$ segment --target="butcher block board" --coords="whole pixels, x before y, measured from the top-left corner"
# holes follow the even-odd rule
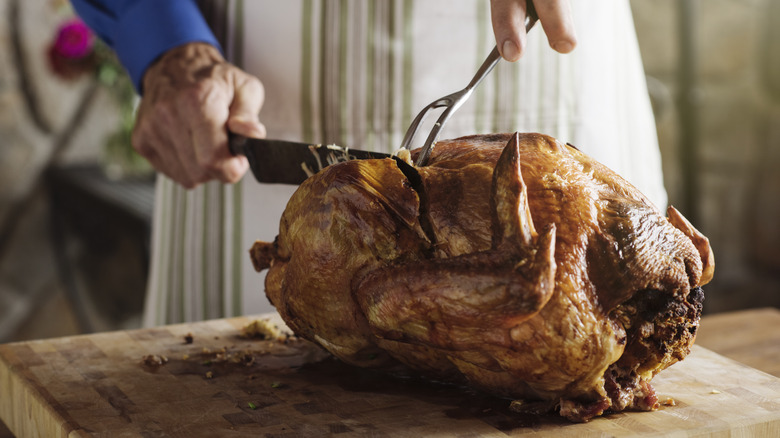
[[[0,345],[0,418],[19,437],[142,436],[146,437],[247,436],[287,437],[338,436],[447,436],[468,437],[545,436],[568,437],[607,436],[686,436],[780,437],[780,380],[697,346],[686,360],[661,373],[653,382],[660,400],[674,399],[675,406],[665,406],[655,412],[626,412],[609,415],[576,425],[554,415],[517,414],[508,410],[508,402],[454,386],[356,369],[331,359],[318,348],[302,340],[268,341],[243,338],[240,330],[254,318],[235,318],[206,322]],[[145,355],[167,356],[168,362],[158,366],[143,363]]]

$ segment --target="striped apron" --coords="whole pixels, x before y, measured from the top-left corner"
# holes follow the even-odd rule
[[[269,137],[391,152],[397,149],[409,123],[419,110],[433,100],[465,86],[494,45],[488,0],[255,0],[226,2],[230,37],[224,49],[233,62],[262,79],[267,98],[260,115]],[[573,53],[561,56],[550,49],[539,25],[529,34],[527,52],[518,63],[501,62],[442,131],[442,139],[477,133],[525,131],[546,133],[574,145],[627,178],[662,209],[667,204],[656,132],[628,0],[579,0],[572,3],[579,45]],[[263,291],[264,275],[253,270],[248,251],[255,240],[274,240],[286,201],[297,187],[256,183],[250,173],[234,186],[211,182],[188,192],[163,176],[158,177],[152,244],[152,260],[143,324],[150,326],[272,311]],[[422,127],[420,143],[430,126]]]

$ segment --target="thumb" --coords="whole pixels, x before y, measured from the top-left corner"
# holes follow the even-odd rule
[[[234,92],[234,96],[229,108],[229,113],[227,123],[229,129],[234,132],[249,137],[261,138],[266,136],[266,132],[265,127],[259,120],[258,116],[264,102],[264,88],[259,80],[253,76],[247,75],[237,82]]]

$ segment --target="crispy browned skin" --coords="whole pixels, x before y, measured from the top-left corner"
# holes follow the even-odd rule
[[[294,332],[323,346],[342,360],[360,366],[384,367],[398,362],[427,374],[461,381],[502,396],[555,401],[562,415],[581,422],[608,409],[652,409],[657,401],[648,382],[658,372],[686,356],[694,340],[701,309],[701,285],[711,279],[714,263],[707,239],[670,206],[668,220],[644,196],[622,178],[574,148],[540,134],[503,134],[465,137],[438,143],[428,166],[403,172],[393,159],[351,161],[328,167],[302,184],[289,203],[281,221],[280,234],[274,243],[257,242],[251,251],[257,270],[269,268],[265,293]]]

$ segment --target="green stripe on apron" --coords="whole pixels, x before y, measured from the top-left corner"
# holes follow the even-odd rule
[[[367,38],[366,78],[367,77],[365,93],[366,97],[367,145],[369,149],[375,150],[375,123],[374,119],[375,115],[375,89],[376,85],[375,68],[376,20],[376,3],[373,1],[368,1],[368,20],[366,32]]]
[[[349,102],[350,106],[348,108],[349,125],[348,137],[344,139],[344,146],[360,148],[365,148],[364,140],[365,126],[363,122],[365,109],[363,92],[359,86],[362,81],[365,66],[362,61],[362,56],[364,52],[365,38],[365,28],[363,20],[364,7],[365,3],[361,1],[351,2],[349,21],[351,30],[348,39],[352,43],[348,46],[349,52],[349,57],[353,60],[350,67],[348,80]]]
[[[243,32],[244,20],[244,9],[243,0],[236,0],[235,3],[233,27],[234,27],[233,38],[233,47],[232,60],[235,65],[243,69],[243,46],[244,42],[243,38],[244,30]]]
[[[232,192],[233,209],[232,213],[233,227],[233,256],[231,260],[232,274],[232,307],[230,316],[242,315],[242,257],[246,255],[242,245],[242,220],[243,210],[241,180],[230,188]]]
[[[407,125],[411,124],[413,116],[412,113],[413,84],[413,51],[414,45],[413,36],[413,16],[414,4],[413,0],[404,0],[402,17],[403,15],[403,81],[402,116],[401,120],[403,133]],[[392,144],[390,149],[386,152],[393,152],[401,145],[400,144]]]
[[[170,295],[167,293],[170,289],[169,277],[169,270],[163,268],[163,263],[168,263],[171,259],[170,255],[171,247],[170,249],[171,239],[167,236],[160,237],[160,253],[163,256],[158,258],[157,299],[156,308],[154,311],[156,325],[161,325],[166,323],[165,314],[168,312],[162,310],[166,308],[166,298]],[[171,221],[171,208],[172,204],[166,203],[160,205],[161,211],[161,229],[171,229],[168,225]],[[170,192],[169,188],[170,182],[167,178],[158,175],[159,192],[157,196],[162,196],[163,199],[170,199]]]
[[[397,54],[397,49],[395,43],[397,34],[396,29],[396,0],[389,1],[389,13],[387,19],[387,23],[389,30],[389,55],[386,81],[387,85],[386,103],[388,110],[387,118],[384,122],[382,128],[390,135],[384,139],[388,144],[381,145],[382,150],[387,150],[391,144],[395,144],[395,120],[396,116],[395,105],[396,86],[395,81],[395,70]]]
[[[242,258],[245,254],[242,244],[242,219],[243,215],[242,196],[242,182],[240,181],[228,188],[232,194],[232,223],[233,227],[232,246],[231,268],[232,282],[230,316],[242,315]],[[235,59],[236,64],[239,68],[243,68],[243,46],[244,34],[243,30],[244,14],[243,0],[236,0],[235,19],[236,27],[233,35],[234,39],[234,47],[236,48]],[[224,315],[224,308],[220,313]]]
[[[347,65],[348,57],[348,40],[349,6],[346,0],[340,0],[339,5],[339,45],[338,60],[339,70],[338,74],[339,102],[335,103],[339,105],[339,133],[337,137],[338,141],[343,145],[346,140],[348,129],[348,100],[347,91],[348,83],[347,79],[348,73]]]
[[[218,201],[219,220],[218,229],[217,261],[220,265],[217,270],[218,274],[218,291],[219,295],[216,300],[218,307],[218,314],[225,317],[225,300],[223,291],[227,289],[226,280],[226,271],[227,267],[226,252],[226,227],[230,218],[226,216],[230,214],[226,207],[226,200],[230,187],[225,186],[221,186],[218,191]]]
[[[176,204],[179,208],[176,217],[178,224],[178,241],[176,247],[178,250],[178,270],[177,275],[178,283],[174,294],[179,296],[178,317],[174,319],[184,319],[186,322],[184,304],[186,297],[184,289],[184,281],[186,266],[184,262],[186,254],[185,248],[186,234],[186,225],[184,220],[188,205],[188,201],[185,190],[181,189],[176,192],[176,197],[180,199]]]
[[[202,308],[200,318],[204,320],[208,319],[209,302],[208,295],[210,288],[209,262],[210,258],[207,249],[209,241],[209,230],[212,225],[209,214],[211,197],[213,196],[214,188],[213,184],[206,184],[203,189],[203,202],[201,212],[202,221],[201,238],[203,244],[200,263],[201,277],[202,286],[201,303]]]
[[[312,85],[312,50],[313,0],[304,0],[302,14],[302,27],[301,78],[301,99],[303,140],[307,142],[314,142],[313,126]]]
[[[320,120],[320,137],[318,142],[328,142],[327,136],[329,132],[328,125],[329,117],[327,93],[328,88],[327,75],[327,60],[326,51],[328,47],[327,22],[327,12],[330,8],[330,3],[328,0],[321,2],[320,15],[320,33],[319,40],[320,44],[319,63],[319,106],[320,112],[319,116]]]

